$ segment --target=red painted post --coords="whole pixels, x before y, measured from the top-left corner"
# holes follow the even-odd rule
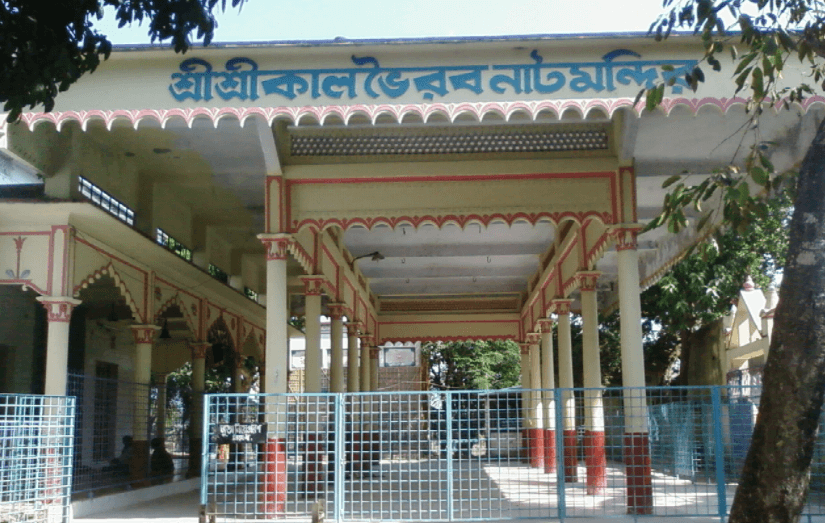
[[[264,471],[264,512],[267,516],[272,515],[283,516],[285,510],[286,492],[286,457],[285,444],[283,440],[273,439],[269,439],[266,444]]]
[[[585,431],[584,436],[586,475],[586,491],[588,495],[594,495],[601,494],[607,485],[606,472],[605,435],[604,431]]]
[[[577,474],[578,455],[577,440],[577,432],[574,428],[573,430],[563,430],[563,437],[564,459],[564,466],[565,482],[574,482],[578,481]]]
[[[628,515],[648,515],[653,513],[653,497],[648,433],[624,433],[624,448],[626,467],[627,495]]]
[[[313,493],[317,491],[319,486],[319,481],[322,475],[321,466],[321,449],[323,445],[318,443],[318,434],[307,434],[305,462],[304,463],[304,491],[307,493]]]
[[[528,439],[527,443],[529,463],[532,468],[544,469],[545,457],[544,433],[543,429],[535,428],[530,428],[525,431]]]
[[[556,453],[555,430],[551,429],[544,429],[544,437],[543,441],[544,445],[544,467],[545,473],[554,473],[556,470]]]

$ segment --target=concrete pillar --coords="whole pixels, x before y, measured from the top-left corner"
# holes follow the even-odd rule
[[[553,321],[549,319],[543,319],[538,323],[541,330],[541,362],[542,392],[542,403],[544,411],[544,455],[545,473],[551,473],[556,471],[555,414],[555,400],[554,395],[555,383],[553,353]]]
[[[257,236],[266,247],[266,327],[265,366],[261,381],[263,393],[287,393],[288,333],[287,328],[289,318],[287,284],[287,265],[288,247],[291,240],[290,234],[261,234]]]
[[[371,372],[370,357],[370,349],[372,345],[372,335],[368,333],[361,334],[360,374],[360,388],[361,392],[369,392],[370,388],[371,380],[370,376]]]
[[[558,341],[559,385],[563,389],[561,402],[563,430],[564,468],[565,480],[569,482],[577,482],[577,443],[575,397],[572,389],[574,385],[572,354],[572,344],[570,326],[570,308],[571,300],[561,299],[553,301],[558,319]]]
[[[306,344],[305,351],[304,392],[318,393],[322,391],[322,359],[320,339],[320,320],[324,278],[317,276],[304,276],[300,278],[304,283],[305,305],[305,334]]]
[[[331,328],[330,332],[331,338],[330,386],[330,392],[337,393],[345,392],[344,383],[344,362],[343,339],[343,325],[344,305],[339,303],[328,305],[331,321]]]
[[[347,392],[360,392],[360,367],[358,361],[359,357],[358,346],[358,338],[360,322],[347,322],[347,329],[348,340],[347,351]]]
[[[162,329],[155,325],[133,325],[131,328],[135,344],[132,402],[132,426],[133,446],[132,461],[130,465],[130,476],[133,481],[141,481],[146,479],[148,472],[150,450],[149,441],[149,427],[148,423],[150,408],[151,370],[152,351],[155,335]]]
[[[585,418],[584,448],[587,475],[586,484],[587,494],[594,495],[602,493],[606,487],[606,463],[602,379],[601,372],[597,297],[596,284],[601,273],[595,271],[584,271],[576,274],[581,294],[583,350],[583,374]]]
[[[65,396],[67,391],[67,373],[69,345],[69,332],[71,315],[73,308],[80,304],[80,300],[69,297],[53,296],[41,296],[36,299],[46,308],[48,324],[46,347],[46,363],[44,395]]]
[[[380,386],[379,379],[379,356],[380,348],[376,346],[372,346],[369,351],[370,357],[370,391],[378,391]]]
[[[190,343],[192,354],[192,411],[190,421],[190,455],[187,473],[187,477],[196,477],[201,475],[201,459],[203,440],[203,414],[205,383],[206,359],[207,353],[211,348],[211,344],[204,341]]]
[[[530,396],[529,406],[533,420],[533,426],[529,430],[529,455],[530,467],[544,469],[545,463],[544,451],[545,447],[544,440],[543,410],[541,400],[541,390],[543,386],[541,378],[541,365],[539,347],[541,336],[539,332],[527,334],[529,350]]]
[[[156,374],[154,377],[154,382],[158,388],[157,409],[157,415],[156,432],[155,437],[159,437],[165,440],[166,432],[166,414],[167,392],[167,374]]]
[[[624,446],[626,469],[628,510],[628,514],[652,514],[653,502],[645,386],[644,363],[642,341],[640,291],[636,237],[639,229],[638,225],[615,229],[614,234],[617,250],[619,286],[620,334],[624,396],[624,407],[625,425]]]
[[[522,432],[522,451],[528,462],[530,461],[530,439],[534,425],[534,420],[532,416],[531,401],[532,400],[530,379],[532,375],[530,371],[530,347],[528,343],[520,343],[521,384],[522,390],[521,396]]]

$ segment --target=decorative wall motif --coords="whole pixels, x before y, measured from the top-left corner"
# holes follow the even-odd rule
[[[50,233],[44,231],[40,232],[12,232],[0,233],[0,283],[20,284],[26,288],[30,288],[42,295],[47,295],[51,293],[50,284],[50,277],[52,273],[53,257],[50,248]]]
[[[261,117],[271,126],[276,119],[286,120],[294,124],[306,118],[323,124],[328,117],[347,123],[355,117],[364,117],[374,124],[379,118],[389,116],[399,123],[405,119],[413,116],[426,122],[431,119],[444,119],[451,122],[468,115],[479,121],[492,114],[505,120],[526,118],[532,120],[548,118],[557,119],[567,111],[574,111],[584,120],[593,111],[611,118],[618,109],[630,109],[636,117],[641,115],[644,109],[644,103],[634,104],[634,98],[613,98],[579,99],[470,103],[446,103],[350,105],[330,105],[294,107],[224,107],[213,109],[203,107],[166,109],[70,111],[45,113],[41,112],[24,113],[20,118],[32,131],[39,122],[51,122],[59,132],[63,124],[70,121],[78,122],[85,132],[90,121],[101,120],[110,131],[116,120],[122,120],[137,128],[142,120],[152,120],[164,127],[170,120],[179,119],[190,127],[196,118],[206,118],[215,123],[229,116],[237,119],[241,127],[247,119],[253,116]],[[744,98],[684,98],[665,98],[659,108],[667,116],[676,108],[685,107],[695,114],[704,107],[713,107],[724,113],[736,106],[745,106],[749,101]],[[814,106],[825,104],[825,96],[812,96],[799,103],[790,104],[805,112]]]

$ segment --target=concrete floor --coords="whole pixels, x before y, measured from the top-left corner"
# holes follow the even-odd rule
[[[521,464],[503,466],[476,461],[455,469],[458,492],[454,495],[455,521],[480,518],[491,520],[524,521],[559,521],[550,515],[557,514],[555,474],[548,474]],[[415,497],[400,480],[416,472],[421,474],[421,467],[410,469],[415,463],[382,462],[381,476],[371,476],[350,480],[345,501],[351,516],[346,520],[391,521],[393,517],[379,514],[402,514],[397,509],[407,506]],[[679,522],[704,523],[719,523],[719,516],[712,516],[716,511],[716,485],[697,483],[655,473],[654,480],[654,503],[656,515],[640,518],[644,523]],[[200,502],[198,489],[76,518],[74,522],[103,523],[127,522],[134,523],[197,523]],[[568,518],[587,523],[599,521],[631,522],[635,519],[625,515],[625,495],[623,471],[617,466],[608,469],[608,486],[601,495],[588,496],[581,482],[566,485],[565,503]],[[312,502],[290,496],[296,504],[287,503],[287,521],[308,521],[306,514]],[[727,486],[728,503],[732,502],[735,486]],[[825,523],[825,517],[810,518],[811,523]],[[708,514],[708,517],[686,517],[689,513]],[[441,494],[438,488],[430,490],[431,495]],[[579,467],[580,478],[584,478],[584,467]],[[218,517],[216,523],[230,520]],[[821,503],[816,502],[817,509],[823,508]],[[495,510],[484,510],[485,505]],[[802,516],[803,523],[810,519]]]

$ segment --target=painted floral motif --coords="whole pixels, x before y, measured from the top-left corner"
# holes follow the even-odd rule
[[[6,269],[5,273],[8,278],[18,280],[28,278],[31,270],[25,269],[21,271],[20,264],[21,266],[21,254],[24,242],[25,242],[26,238],[18,235],[14,240],[17,253],[16,256],[16,267],[14,270],[10,269]]]

